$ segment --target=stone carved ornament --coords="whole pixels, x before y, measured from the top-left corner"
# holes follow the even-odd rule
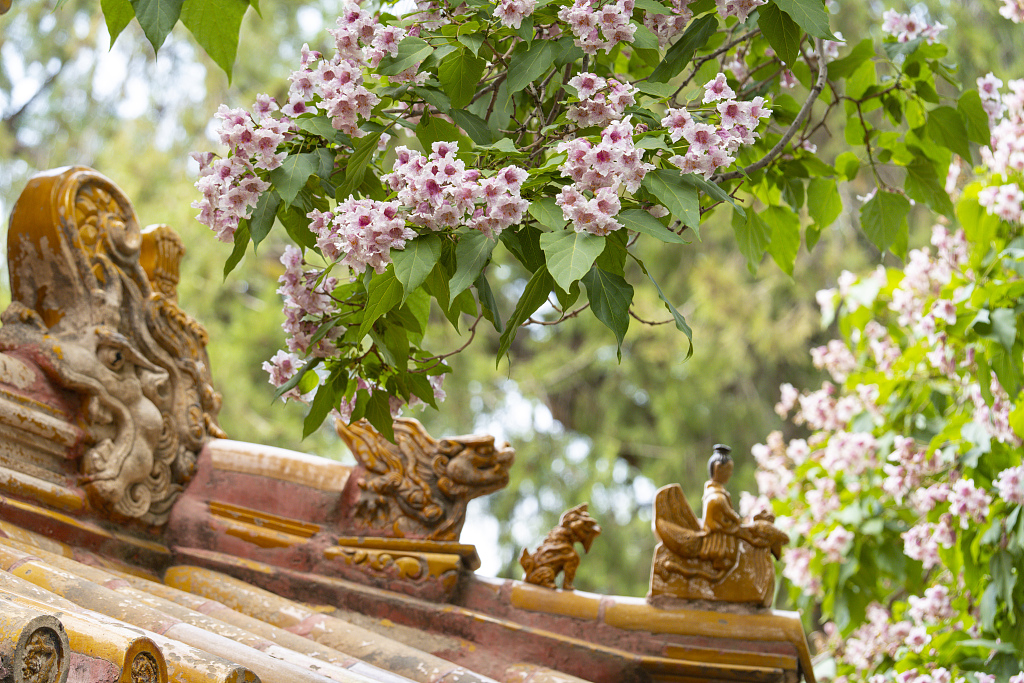
[[[660,543],[656,546],[652,570],[650,597],[668,596],[689,600],[705,600],[770,606],[774,593],[775,572],[769,553],[778,558],[782,548],[789,540],[787,534],[773,525],[774,518],[767,514],[758,515],[752,520],[743,520],[733,507],[730,494],[725,488],[734,468],[727,445],[715,445],[708,467],[710,479],[705,485],[703,499],[703,519],[697,521],[678,483],[664,487],[656,493],[653,526]]]
[[[399,417],[394,423],[395,443],[389,442],[364,420],[349,424],[338,421],[336,425],[338,432],[365,471],[359,482],[360,491],[354,515],[366,530],[376,530],[390,536],[417,538],[436,541],[458,541],[465,519],[466,506],[471,499],[497,491],[507,485],[514,452],[508,444],[496,444],[493,436],[464,436],[438,440],[431,437],[417,420]]]
[[[91,169],[74,166],[34,177],[13,209],[7,242],[13,304],[1,316],[0,349],[27,348],[55,384],[79,396],[83,407],[81,418],[89,436],[79,463],[80,481],[93,504],[114,516],[159,525],[166,521],[172,504],[192,474],[198,452],[207,438],[224,436],[216,422],[221,397],[213,390],[206,351],[207,332],[177,305],[175,287],[184,246],[168,226],[152,226],[143,232],[127,196],[111,181]]]
[[[555,581],[559,573],[563,573],[563,588],[571,591],[580,559],[579,555],[575,549],[575,543],[579,542],[588,553],[593,541],[601,532],[600,526],[588,513],[588,505],[583,503],[563,513],[557,526],[550,531],[536,551],[531,555],[524,547],[519,561],[525,572],[524,581],[553,589],[557,587]]]

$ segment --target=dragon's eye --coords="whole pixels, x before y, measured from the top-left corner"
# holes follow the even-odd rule
[[[121,349],[114,346],[105,345],[99,347],[97,351],[97,356],[101,362],[113,371],[118,372],[123,368],[125,361],[125,355]]]

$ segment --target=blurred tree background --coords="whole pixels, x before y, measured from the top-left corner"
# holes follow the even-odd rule
[[[879,253],[853,230],[857,188],[847,188],[844,215],[798,263],[792,278],[768,262],[752,275],[736,248],[725,214],[711,216],[681,261],[673,250],[654,251],[641,257],[694,329],[694,354],[686,362],[687,342],[671,325],[651,325],[669,317],[659,300],[645,301],[618,363],[612,335],[591,316],[576,318],[554,327],[533,327],[517,338],[508,363],[493,367],[498,335],[482,324],[477,333],[492,337],[454,358],[442,409],[417,415],[435,436],[485,431],[510,440],[518,454],[508,489],[473,503],[464,541],[478,543],[486,571],[518,578],[517,558],[522,545],[535,546],[564,510],[585,500],[604,530],[581,567],[576,582],[579,589],[638,596],[646,593],[654,540],[650,507],[657,487],[679,481],[697,509],[712,444],[730,443],[738,464],[733,493],[755,490],[750,447],[783,424],[772,411],[782,381],[811,387],[821,382],[807,351],[832,336],[821,329],[813,293],[833,285],[841,270],[863,271],[879,262]],[[261,2],[262,19],[251,11],[245,17],[232,83],[198,48],[179,24],[156,59],[136,22],[126,29],[112,50],[97,0],[15,1],[11,12],[0,17],[0,213],[6,217],[29,176],[44,169],[75,164],[92,166],[119,184],[133,201],[142,223],[167,222],[180,232],[188,248],[179,291],[181,304],[208,327],[213,375],[225,399],[220,421],[230,436],[347,460],[344,446],[328,427],[301,442],[302,407],[277,403],[260,365],[283,344],[277,282],[281,245],[268,240],[224,281],[223,264],[231,250],[193,219],[195,169],[187,152],[217,148],[210,123],[219,103],[248,108],[261,91],[283,99],[303,42],[323,49],[340,2]],[[946,37],[966,83],[991,70],[1004,80],[1023,73],[1012,25],[997,15],[999,0],[972,0],[964,3],[930,2],[933,16],[949,26]],[[833,3],[833,30],[859,37],[867,26],[878,26],[886,3],[845,0]],[[521,290],[526,281],[513,264],[495,264],[495,295]],[[438,314],[439,347],[455,348],[462,342]],[[929,224],[911,229],[911,247],[927,241]],[[823,131],[817,145],[843,149]]]

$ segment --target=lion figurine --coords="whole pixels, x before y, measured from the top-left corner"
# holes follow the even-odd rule
[[[580,563],[580,557],[575,549],[574,544],[578,541],[583,547],[588,553],[593,541],[602,531],[597,522],[589,515],[587,503],[583,503],[563,513],[558,526],[552,529],[535,552],[531,554],[524,548],[519,561],[525,572],[524,581],[552,589],[556,588],[555,580],[559,573],[563,573],[563,589],[572,590],[576,571]]]

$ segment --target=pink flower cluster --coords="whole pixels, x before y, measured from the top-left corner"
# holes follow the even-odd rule
[[[420,153],[402,146],[396,149],[397,158],[393,167],[393,172],[381,178],[391,189],[397,192],[399,203],[407,209],[409,221],[435,231],[465,224],[493,238],[510,226],[519,223],[529,204],[520,194],[522,184],[528,177],[527,171],[513,165],[502,168],[491,178],[481,179],[479,171],[465,168],[465,163],[456,156],[458,151],[457,142],[433,142],[431,155],[425,157]]]
[[[974,406],[973,421],[984,426],[989,435],[1000,442],[1018,446],[1022,445],[1022,439],[1010,426],[1010,412],[1014,409],[1014,404],[994,373],[991,373],[989,386],[992,404],[988,404],[984,397],[978,384],[973,382],[968,386],[966,391]]]
[[[587,54],[594,55],[601,49],[610,52],[618,43],[633,43],[636,27],[629,21],[635,5],[634,0],[614,0],[601,5],[595,0],[575,0],[572,5],[559,10],[558,18],[568,24],[575,38],[574,43]]]
[[[563,176],[571,178],[573,183],[562,188],[556,199],[565,219],[572,221],[576,231],[604,235],[623,226],[613,218],[621,207],[618,195],[620,186],[633,193],[638,189],[643,178],[654,166],[642,161],[642,150],[633,147],[633,128],[629,115],[621,121],[609,124],[602,132],[600,142],[595,145],[584,137],[561,142],[556,147],[556,153],[567,152],[567,160],[558,167]],[[588,198],[587,191],[594,196]]]
[[[953,619],[956,614],[952,607],[948,588],[942,585],[934,585],[926,589],[923,597],[913,596],[908,597],[909,608],[907,613],[918,624],[926,623],[934,624]]]
[[[936,451],[929,455],[926,449],[918,447],[912,438],[897,435],[894,440],[894,450],[888,457],[889,462],[883,465],[883,471],[886,476],[882,483],[882,489],[901,505],[908,494],[919,489],[926,477],[939,471],[944,464]]]
[[[832,563],[838,563],[843,561],[853,542],[855,535],[840,524],[831,529],[828,535],[815,541],[815,546],[825,554],[826,561]]]
[[[999,14],[1015,23],[1019,23],[1024,22],[1024,1],[1020,0],[1003,0],[1003,5],[999,10]]]
[[[976,487],[973,479],[958,479],[952,486],[948,501],[951,514],[959,519],[961,529],[967,529],[972,522],[981,523],[985,521],[988,516],[992,499],[985,489]]]
[[[262,369],[269,374],[269,383],[276,387],[280,387],[290,380],[303,365],[303,361],[297,354],[279,350],[272,358],[262,363]],[[281,396],[282,400],[293,400],[305,402],[305,398],[299,392],[297,388],[293,388]]]
[[[693,17],[693,12],[687,7],[693,0],[672,0],[672,14],[658,14],[650,12],[645,12],[644,20],[644,26],[657,36],[659,41],[659,47],[665,47],[673,37],[683,32]]]
[[[685,173],[699,173],[709,178],[720,168],[727,167],[735,161],[735,153],[741,145],[753,144],[759,136],[756,129],[761,119],[769,117],[772,111],[764,105],[764,99],[760,96],[749,102],[734,100],[735,94],[728,84],[725,75],[721,73],[705,85],[704,103],[719,102],[716,108],[719,119],[718,126],[697,122],[686,108],[669,108],[661,122],[668,130],[672,143],[684,138],[689,144],[686,154],[671,157],[670,162],[678,167]]]
[[[406,241],[416,238],[416,232],[406,226],[405,218],[399,212],[399,204],[395,202],[382,202],[366,199],[359,200],[351,198],[338,204],[334,211],[323,212],[315,209],[307,215],[311,220],[310,229],[317,237],[317,244],[326,258],[333,262],[337,261],[359,273],[371,266],[377,273],[382,273],[391,262],[390,249],[404,250]]]
[[[280,286],[277,291],[283,296],[285,320],[282,326],[287,335],[287,345],[290,351],[306,353],[311,351],[314,356],[329,356],[337,352],[332,342],[344,333],[346,327],[336,324],[311,350],[311,340],[324,320],[335,312],[335,303],[330,293],[339,285],[337,279],[331,276],[320,279],[321,272],[315,269],[305,270],[301,252],[294,245],[287,245],[281,259],[286,271],[279,278]]]
[[[1019,185],[1014,183],[995,186],[987,186],[978,193],[978,203],[986,209],[989,214],[995,215],[1008,222],[1021,223],[1024,218],[1024,192]]]
[[[783,576],[808,595],[819,595],[822,587],[820,579],[811,571],[810,564],[814,554],[810,549],[799,547],[785,547],[783,551],[782,560],[784,564],[782,571]]]
[[[289,101],[281,110],[290,118],[309,112],[318,112],[330,117],[334,128],[356,137],[363,135],[358,126],[359,118],[368,118],[379,98],[363,86],[363,69],[368,61],[375,66],[386,54],[397,55],[398,44],[405,36],[405,29],[382,26],[373,15],[352,2],[348,2],[337,20],[337,28],[329,30],[335,40],[336,54],[328,61],[322,55],[303,46],[300,68],[290,75]]]
[[[991,74],[978,79],[978,88],[983,100],[983,104],[990,117],[991,129],[990,145],[981,149],[983,161],[992,174],[1006,177],[1012,172],[1024,172],[1024,79],[1012,80],[1007,83],[1008,90],[1005,94],[999,93],[1003,83]]]
[[[942,564],[939,554],[939,548],[951,548],[956,540],[956,533],[952,525],[952,515],[946,512],[938,523],[920,522],[901,535],[904,542],[904,554],[911,559],[921,561],[926,570]]]
[[[937,40],[939,34],[948,27],[938,22],[929,23],[925,11],[916,8],[908,14],[901,14],[892,9],[886,10],[883,14],[882,31],[896,37],[897,42],[904,43],[922,38],[930,44]]]
[[[839,340],[830,340],[826,346],[821,346],[811,349],[811,355],[814,366],[819,369],[826,369],[836,382],[843,382],[851,372],[857,368],[857,361],[846,344]]]
[[[570,107],[566,114],[567,118],[582,127],[604,125],[621,119],[626,107],[635,104],[634,95],[639,91],[628,83],[623,83],[613,78],[605,79],[592,73],[582,72],[570,80],[568,84],[577,90],[580,101]]]
[[[1024,466],[1017,466],[1001,471],[994,483],[999,495],[1006,503],[1011,504],[1024,505]]]
[[[221,241],[231,242],[241,220],[249,218],[260,197],[271,185],[256,175],[257,170],[272,170],[280,166],[285,156],[284,152],[277,152],[277,148],[287,137],[288,122],[270,117],[270,112],[278,108],[272,97],[259,94],[252,117],[243,109],[230,109],[222,104],[215,116],[222,122],[218,130],[220,141],[230,149],[229,157],[221,158],[209,152],[191,154],[199,165],[199,178],[195,184],[204,197],[192,203],[192,207],[200,210],[197,220],[214,230]]]
[[[536,0],[500,0],[494,12],[504,26],[519,29],[524,18],[532,15],[536,5]]]
[[[767,4],[767,0],[716,0],[716,4],[719,15],[724,19],[733,16],[737,17],[740,23],[745,22],[752,11],[758,7]]]
[[[874,668],[885,657],[895,657],[898,650],[905,645],[915,627],[911,622],[905,621],[892,622],[890,611],[875,602],[867,607],[867,621],[855,630],[847,640],[843,654],[843,661],[864,671]]]

